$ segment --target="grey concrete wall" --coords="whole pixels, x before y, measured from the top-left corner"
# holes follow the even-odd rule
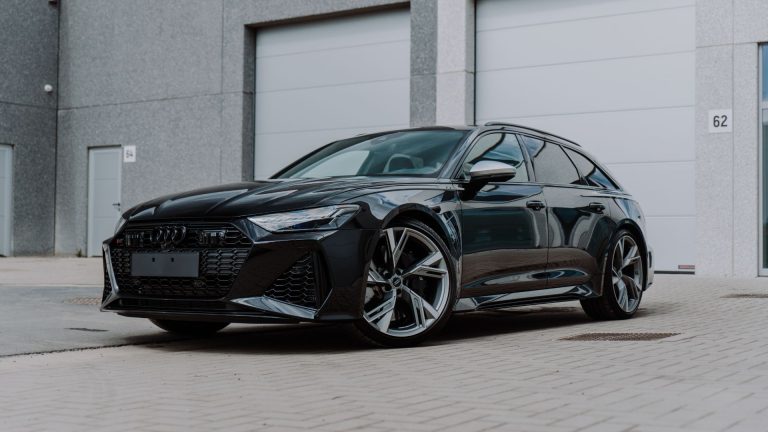
[[[698,0],[697,8],[696,144],[697,255],[696,274],[721,276],[755,277],[760,267],[758,249],[760,232],[759,215],[759,179],[758,82],[758,44],[768,41],[768,3],[761,0]],[[721,108],[733,108],[733,134],[708,134],[708,111]]]
[[[12,227],[13,255],[31,255],[48,254],[53,253],[56,135],[58,26],[59,10],[45,0],[3,0],[0,15],[0,143],[13,145],[13,196]],[[54,92],[46,93],[43,89],[46,84],[54,85]]]
[[[92,147],[136,145],[137,162],[123,165],[122,202],[124,209],[150,198],[206,185],[251,179],[253,174],[253,91],[254,27],[392,7],[407,7],[408,2],[400,0],[218,0],[138,0],[127,2],[120,0],[69,0],[62,3],[60,41],[60,89],[57,166],[56,223],[56,253],[66,255],[85,250],[87,225],[87,150]]]
[[[124,209],[151,197],[216,183],[222,180],[221,124],[223,105],[222,90],[221,30],[222,4],[217,1],[199,0],[169,1],[74,0],[62,2],[61,30],[59,126],[58,133],[56,220],[56,253],[68,255],[85,250],[87,226],[88,149],[93,147],[136,145],[138,162],[123,165],[122,195],[121,200]]]

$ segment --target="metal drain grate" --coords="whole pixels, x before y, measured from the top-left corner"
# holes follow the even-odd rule
[[[64,301],[64,303],[76,305],[98,305],[101,303],[101,299],[97,297],[77,297],[75,298],[71,298]]]
[[[768,293],[764,294],[760,293],[738,293],[734,294],[730,294],[722,296],[721,298],[725,298],[746,299],[768,299]]]
[[[563,338],[559,340],[570,341],[649,341],[662,339],[673,336],[679,335],[681,333],[585,333],[577,335]]]
[[[107,332],[108,330],[101,329],[85,328],[67,328],[67,330],[79,331],[90,332]]]

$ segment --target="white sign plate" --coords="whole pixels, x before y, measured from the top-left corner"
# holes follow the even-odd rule
[[[123,148],[123,162],[128,163],[132,162],[136,162],[136,146],[126,146],[124,147]]]
[[[710,110],[708,117],[708,127],[709,133],[731,133],[733,128],[732,111],[731,109],[718,109],[716,110]]]
[[[126,163],[131,163],[136,162],[136,146],[134,145],[123,146],[123,162]]]

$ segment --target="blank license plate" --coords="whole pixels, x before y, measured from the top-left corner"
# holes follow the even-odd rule
[[[188,252],[184,253],[135,253],[131,255],[131,275],[135,277],[177,277],[196,278],[199,274],[198,266],[199,262],[199,254],[196,252]]]

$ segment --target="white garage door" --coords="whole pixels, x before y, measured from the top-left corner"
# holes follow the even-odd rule
[[[577,141],[607,165],[626,189],[635,195],[645,210],[652,244],[656,252],[656,269],[677,271],[679,265],[693,264],[695,255],[694,150],[695,0],[477,0],[476,114],[478,125],[491,120],[508,121],[541,128]],[[675,187],[676,194],[668,194],[669,187]]]
[[[12,184],[12,146],[0,144],[0,256],[9,256],[11,253],[11,206]]]
[[[409,126],[410,34],[410,16],[408,10],[398,10],[259,29],[256,38],[256,83],[255,106],[256,125],[255,146],[255,177],[260,178],[271,175],[289,163],[312,150],[335,139],[350,137],[360,133]]]

